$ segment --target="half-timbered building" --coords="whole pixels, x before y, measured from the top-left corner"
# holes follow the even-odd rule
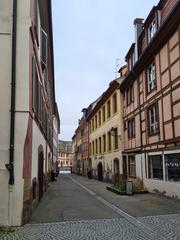
[[[123,166],[125,177],[133,180],[135,186],[141,188],[145,187],[149,190],[180,198],[180,2],[175,0],[161,0],[157,6],[153,7],[145,21],[141,19],[135,19],[134,23],[135,31],[135,41],[132,45],[126,56],[129,71],[127,76],[119,88],[123,94],[124,136]]]

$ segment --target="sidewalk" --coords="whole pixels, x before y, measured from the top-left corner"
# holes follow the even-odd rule
[[[121,196],[106,190],[106,186],[110,185],[110,184],[98,181],[93,179],[89,179],[85,177],[74,175],[72,175],[72,177],[91,190],[95,192],[99,195],[105,199],[118,207],[127,213],[135,217],[152,216],[161,215],[176,214],[180,214],[180,200],[174,199],[156,194],[151,193],[139,194],[135,194],[131,196]]]

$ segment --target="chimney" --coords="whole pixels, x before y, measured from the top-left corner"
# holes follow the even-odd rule
[[[145,20],[141,18],[137,18],[134,20],[135,36],[135,62],[137,61],[139,56],[138,55],[138,39],[142,31],[143,24],[143,20]]]

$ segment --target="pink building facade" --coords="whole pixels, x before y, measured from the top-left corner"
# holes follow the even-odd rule
[[[179,22],[180,10],[180,5],[178,1],[172,0],[161,0],[157,6],[153,7],[145,21],[141,19],[135,19],[134,23],[135,27],[135,40],[126,56],[129,72],[120,87],[123,97],[124,135],[123,169],[124,177],[133,180],[135,188],[143,188],[169,196],[180,198],[180,26]]]

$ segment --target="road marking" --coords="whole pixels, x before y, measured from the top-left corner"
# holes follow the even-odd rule
[[[69,176],[68,176],[71,180],[80,186],[85,190],[91,195],[95,196],[96,199],[105,205],[110,208],[122,217],[124,217],[128,222],[137,227],[141,229],[144,233],[148,235],[149,239],[154,240],[154,239],[159,240],[166,240],[166,236],[159,236],[158,231],[152,230],[147,224],[143,223],[136,218],[130,215],[119,208],[113,204],[109,202],[100,196],[99,196],[94,192],[80,183],[80,182]]]
[[[79,182],[73,178],[69,176],[68,176],[71,180],[80,186],[85,190],[91,195],[95,196],[96,194],[96,193],[92,191],[83,185]]]

